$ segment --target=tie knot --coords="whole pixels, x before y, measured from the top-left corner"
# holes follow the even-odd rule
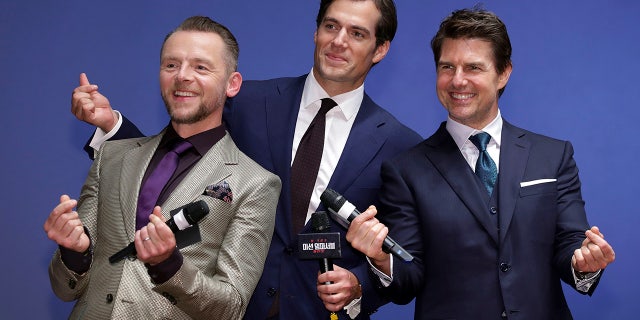
[[[317,114],[320,114],[325,115],[329,110],[336,106],[337,106],[337,104],[333,99],[329,98],[323,98],[321,101],[321,107]]]
[[[170,150],[172,151],[179,155],[181,154],[192,147],[192,145],[189,141],[185,140],[181,140],[173,145],[173,148]]]
[[[481,132],[477,134],[470,137],[469,138],[470,141],[482,152],[486,150],[487,145],[492,137],[487,133],[485,132]]]

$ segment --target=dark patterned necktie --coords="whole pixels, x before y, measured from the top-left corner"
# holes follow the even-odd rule
[[[480,178],[488,193],[491,196],[496,182],[498,173],[495,163],[486,150],[487,145],[491,138],[491,136],[483,131],[468,138],[479,150],[479,156],[476,163],[475,170],[475,174]]]
[[[304,226],[307,214],[309,204],[317,176],[323,152],[325,132],[326,113],[338,104],[330,98],[322,99],[321,107],[306,131],[301,140],[294,160],[291,169],[291,195],[292,217],[292,231],[295,236]]]
[[[146,225],[149,221],[149,216],[152,212],[155,206],[161,192],[174,173],[177,167],[180,154],[193,147],[188,141],[182,140],[174,145],[172,149],[164,156],[153,171],[148,177],[141,188],[138,199],[136,218],[136,230]]]

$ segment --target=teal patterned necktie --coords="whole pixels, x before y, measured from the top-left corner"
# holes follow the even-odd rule
[[[475,170],[476,175],[480,178],[488,193],[491,196],[493,190],[496,182],[498,173],[495,163],[486,150],[487,145],[491,138],[491,136],[483,131],[468,138],[479,150],[479,156],[476,163]]]

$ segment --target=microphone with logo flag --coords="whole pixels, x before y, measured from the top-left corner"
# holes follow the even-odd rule
[[[175,234],[196,224],[209,213],[209,208],[205,201],[199,199],[199,201],[191,203],[175,209],[170,212],[173,217],[165,222]],[[135,257],[137,253],[134,242],[131,242],[128,246],[109,257],[109,262],[113,264],[127,257]]]
[[[312,233],[299,234],[298,239],[298,257],[301,259],[318,259],[321,274],[333,270],[333,259],[341,258],[341,245],[339,232],[328,232],[330,228],[330,222],[326,211],[319,211],[312,214],[311,219]]]

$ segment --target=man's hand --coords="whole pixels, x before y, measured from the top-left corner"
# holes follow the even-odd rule
[[[118,119],[118,115],[112,109],[107,98],[98,92],[98,86],[90,83],[85,73],[81,73],[78,87],[74,89],[72,96],[71,107],[71,112],[75,115],[77,119],[98,127],[106,132],[111,131],[117,123]]]
[[[90,240],[85,231],[82,223],[77,213],[72,209],[76,206],[77,201],[72,199],[67,195],[60,196],[60,202],[53,210],[45,222],[44,229],[47,234],[48,238],[54,241],[59,245],[73,251],[83,253],[87,251],[90,245]]]
[[[319,274],[318,279],[317,288],[319,297],[323,302],[327,310],[334,312],[340,311],[353,300],[361,297],[362,294],[359,282],[355,275],[348,270],[335,265],[334,266],[334,270]],[[333,282],[330,284],[324,284],[328,282]]]
[[[596,272],[603,269],[615,260],[615,253],[612,247],[604,239],[604,235],[600,232],[598,227],[594,226],[585,232],[587,238],[584,240],[580,249],[576,249],[572,258],[572,265],[575,271],[586,273]]]
[[[169,227],[166,223],[166,219],[162,215],[160,206],[156,206],[150,218],[150,222],[145,226],[136,232],[134,240],[137,253],[138,260],[151,265],[155,265],[167,259],[176,248],[176,241],[175,236]]]
[[[352,247],[361,252],[370,258],[371,262],[377,269],[390,276],[390,255],[382,250],[383,243],[388,233],[388,228],[383,224],[378,221],[375,217],[377,213],[375,206],[369,206],[369,208],[356,217],[350,224],[346,237],[347,241],[349,241]]]

